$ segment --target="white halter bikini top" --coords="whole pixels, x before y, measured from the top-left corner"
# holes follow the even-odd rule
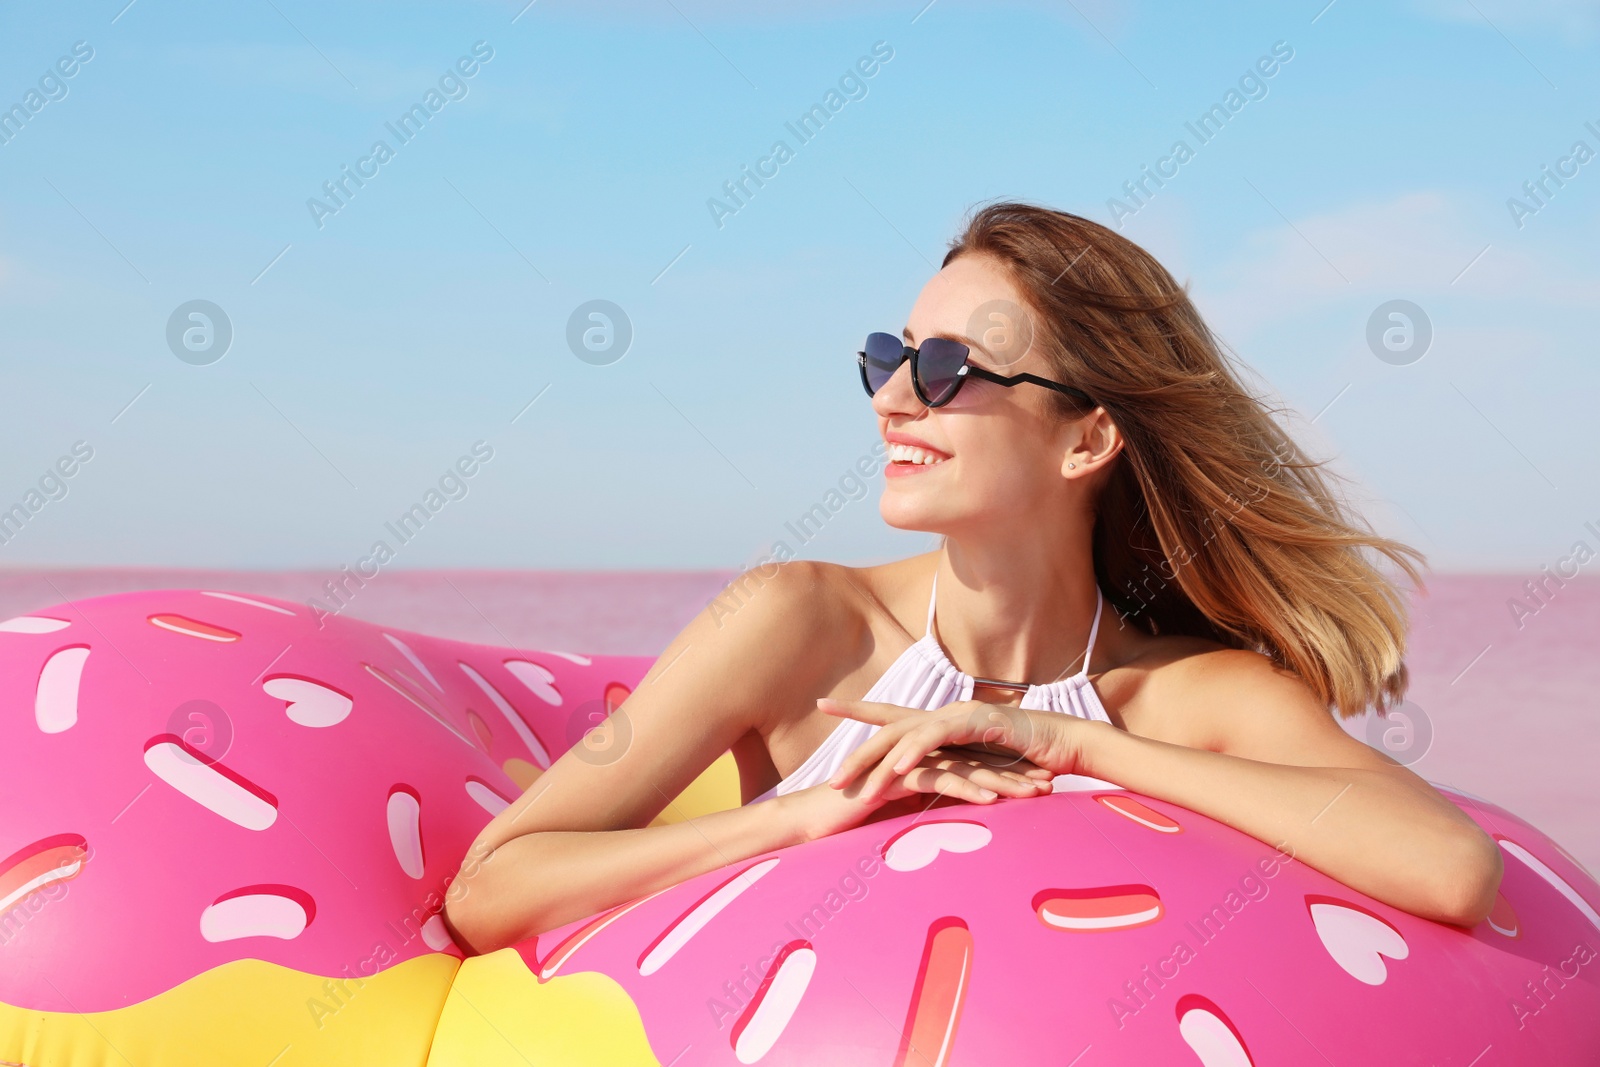
[[[922,638],[907,648],[861,699],[929,710],[954,702],[972,699],[974,678],[955,667],[933,633],[937,583],[936,572],[928,609],[926,632]],[[1024,708],[1056,712],[1106,722],[1110,721],[1088,677],[1088,666],[1097,634],[1104,598],[1097,584],[1097,605],[1081,669],[1071,677],[1042,685],[1029,685],[1019,705]],[[749,803],[754,803],[827,781],[838,769],[847,755],[881,727],[845,718],[813,753],[793,773]],[[1121,788],[1111,783],[1083,775],[1067,774],[1052,778],[1053,792],[1078,789]]]

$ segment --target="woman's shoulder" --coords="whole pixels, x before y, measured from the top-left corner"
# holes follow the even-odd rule
[[[855,566],[819,560],[795,560],[772,562],[746,570],[727,585],[719,598],[722,612],[730,615],[764,598],[771,612],[791,620],[797,628],[810,634],[833,633],[843,636],[859,636],[868,630],[884,629],[909,633],[910,605],[917,584],[926,585],[932,565],[927,554],[875,565]]]
[[[1229,646],[1211,639],[1186,635],[1139,635],[1129,648],[1130,656],[1095,679],[1106,706],[1115,708],[1131,732],[1192,747],[1218,748],[1221,735],[1234,733],[1241,723],[1266,712],[1281,716],[1309,714],[1326,718],[1328,714],[1304,680],[1260,651]]]
[[[785,719],[814,711],[814,697],[862,689],[890,648],[907,643],[894,609],[903,594],[900,562],[862,567],[812,560],[772,561],[741,572],[727,584],[687,628],[663,656],[701,646],[690,674],[716,686],[725,701],[762,708],[765,719]]]

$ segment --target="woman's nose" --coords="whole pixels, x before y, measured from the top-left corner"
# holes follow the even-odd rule
[[[925,408],[913,390],[910,363],[907,358],[896,369],[889,380],[872,395],[872,405],[879,416],[887,417],[897,413],[919,414]]]

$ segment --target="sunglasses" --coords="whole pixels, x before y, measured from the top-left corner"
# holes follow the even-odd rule
[[[1081,390],[1028,373],[1003,376],[970,363],[971,350],[966,344],[946,338],[929,337],[917,348],[905,345],[900,337],[884,332],[868,334],[864,350],[857,353],[863,386],[870,397],[887,384],[905,360],[910,359],[913,390],[921,403],[930,408],[942,406],[951,402],[967,379],[975,378],[1010,387],[1024,382],[1043,386],[1092,404],[1092,400]]]

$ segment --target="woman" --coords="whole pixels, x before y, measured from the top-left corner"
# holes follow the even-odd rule
[[[1016,802],[1099,779],[1195,810],[1254,836],[1371,896],[1428,918],[1471,926],[1488,916],[1502,872],[1497,847],[1473,822],[1410,770],[1345,734],[1334,719],[1396,704],[1405,690],[1403,597],[1368,557],[1376,551],[1418,582],[1419,553],[1347,518],[1319,466],[1302,461],[1267,409],[1243,389],[1187,295],[1150,255],[1112,231],[1079,217],[1021,203],[998,203],[977,211],[912,309],[903,339],[875,333],[858,359],[889,457],[880,511],[890,526],[944,534],[937,551],[865,569],[798,560],[744,573],[736,611],[715,600],[674,639],[605,729],[626,724],[632,739],[614,760],[569,751],[480,834],[452,887],[445,917],[463,947],[487,952],[735,861],[939,802]],[[744,806],[666,825],[646,825],[719,755],[731,749],[738,765]]]

